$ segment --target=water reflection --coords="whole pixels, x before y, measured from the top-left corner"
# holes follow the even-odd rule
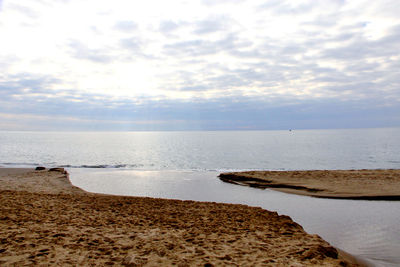
[[[372,262],[377,266],[399,266],[400,260],[400,203],[388,201],[365,201],[320,199],[277,192],[269,190],[261,190],[224,183],[217,179],[218,172],[166,171],[105,170],[96,171],[81,169],[72,169],[70,179],[73,184],[88,191],[108,194],[153,197],[188,200],[207,201],[243,204],[260,207],[290,216],[304,227],[307,232],[317,234],[335,246],[355,255]]]

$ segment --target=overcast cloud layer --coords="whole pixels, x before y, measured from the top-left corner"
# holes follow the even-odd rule
[[[302,1],[201,0],[179,1],[21,0],[14,1],[0,1],[0,130],[201,130],[383,127],[400,127],[400,15],[400,6],[397,0],[365,1],[360,0]]]

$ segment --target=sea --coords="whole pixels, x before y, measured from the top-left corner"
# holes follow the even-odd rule
[[[73,184],[87,191],[119,195],[142,196],[189,200],[234,203],[260,207],[289,216],[304,227],[307,232],[319,235],[333,245],[365,261],[373,266],[400,266],[400,201],[378,201],[321,199],[247,187],[224,183],[217,178],[221,172],[255,170],[380,169],[400,169],[400,128],[377,128],[371,129],[299,130],[269,131],[192,131],[170,132],[46,132],[0,131],[0,167],[32,167],[41,166],[66,168],[70,174],[70,179]]]

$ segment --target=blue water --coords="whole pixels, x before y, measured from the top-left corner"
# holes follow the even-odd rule
[[[400,266],[400,202],[384,201],[361,201],[318,199],[238,186],[221,182],[216,176],[223,171],[265,169],[274,170],[327,169],[400,168],[400,128],[385,129],[270,131],[187,132],[4,132],[0,132],[0,166],[9,167],[19,166],[30,167],[40,165],[49,166],[64,166],[69,170],[72,183],[88,191],[101,193],[210,201],[247,204],[277,211],[281,214],[289,215],[309,232],[318,234],[333,245],[369,261],[377,266]]]

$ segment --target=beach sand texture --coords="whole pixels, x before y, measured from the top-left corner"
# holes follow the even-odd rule
[[[255,171],[224,173],[220,174],[220,179],[226,182],[260,188],[264,189],[267,188],[288,193],[292,193],[316,197],[329,198],[379,200],[400,200],[400,169],[382,169],[377,170],[323,170],[301,171]]]
[[[282,216],[259,208],[240,205],[134,197],[113,196],[89,193],[83,191],[71,185],[66,173],[58,172],[6,169],[0,169],[1,210],[0,221],[0,266],[45,265],[103,266],[107,265],[128,266],[286,266],[357,266],[338,256],[338,251],[316,235],[307,234],[302,227],[294,222],[287,216]]]

